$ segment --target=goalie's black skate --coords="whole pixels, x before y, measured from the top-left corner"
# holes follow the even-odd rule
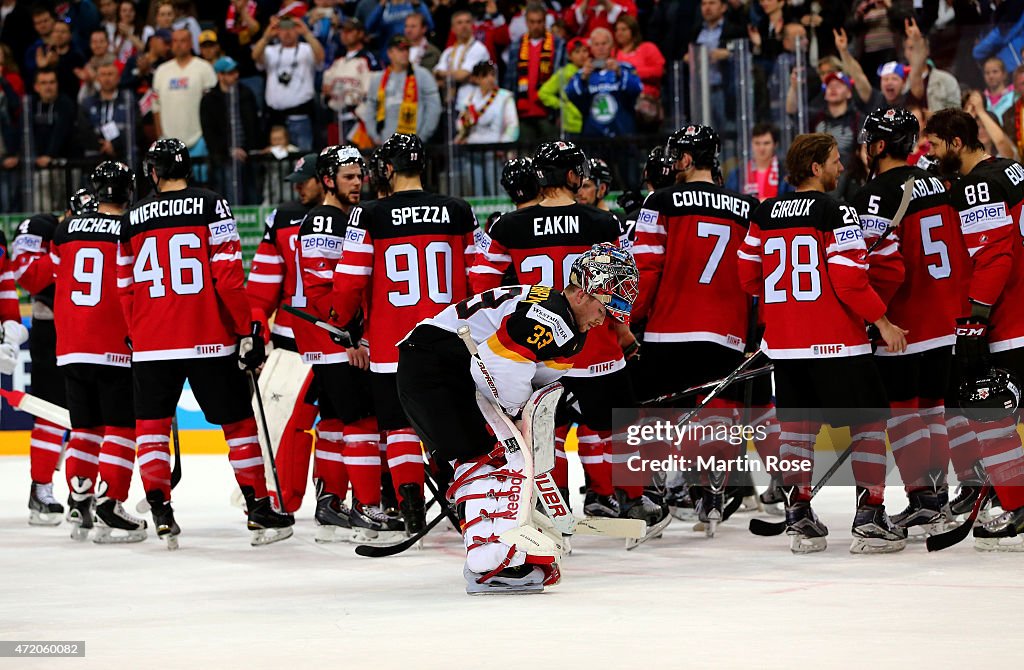
[[[782,489],[786,504],[785,510],[786,524],[786,532],[791,538],[791,552],[798,554],[813,553],[823,551],[827,546],[827,540],[828,530],[824,523],[816,516],[809,501],[803,501],[791,502],[796,493],[796,487],[790,486]]]
[[[94,525],[94,517],[93,510],[94,500],[92,492],[93,483],[90,478],[72,477],[70,485],[71,489],[68,499],[68,508],[66,519],[71,526],[70,538],[76,541],[85,541]]]
[[[1015,510],[1005,512],[999,516],[973,529],[976,551],[997,551],[1020,552],[1024,551],[1024,508],[1019,508]]]
[[[144,520],[134,517],[124,510],[121,502],[105,496],[106,489],[105,485],[101,484],[101,490],[96,500],[96,529],[93,534],[93,542],[100,544],[132,543],[144,541],[147,536],[147,524]]]
[[[33,482],[31,486],[28,507],[30,511],[29,524],[40,526],[55,526],[61,523],[64,513],[64,507],[53,497],[53,483],[42,484]]]
[[[851,533],[853,538],[850,549],[851,553],[865,554],[874,553],[891,553],[903,550],[906,545],[907,532],[905,528],[895,525],[888,516],[882,504],[870,504],[866,502],[868,493],[866,489],[858,489],[858,505],[852,527]]]
[[[351,524],[349,519],[350,511],[340,500],[337,495],[325,491],[323,480],[317,478],[315,486],[317,500],[314,518],[316,526],[315,541],[319,543],[325,543],[351,540]]]
[[[399,509],[404,522],[406,533],[411,536],[421,532],[426,525],[425,503],[421,486],[411,483],[405,483],[398,488],[401,499]]]
[[[162,491],[158,490],[146,492],[146,499],[149,504],[158,538],[164,541],[167,550],[178,550],[178,537],[181,531],[175,520],[170,502],[165,500]]]
[[[254,490],[250,487],[241,487],[248,512],[247,528],[253,533],[251,542],[252,546],[261,546],[277,542],[291,537],[293,533],[294,517],[290,514],[277,512],[273,509],[270,495],[256,499]]]

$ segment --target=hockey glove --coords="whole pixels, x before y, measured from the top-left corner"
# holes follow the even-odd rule
[[[20,345],[28,339],[28,330],[19,322],[10,320],[3,323],[3,327],[0,331],[0,374],[13,374],[17,366]]]
[[[622,347],[624,358],[627,360],[639,359],[640,355],[641,343],[636,339],[634,339]]]
[[[349,322],[344,326],[340,328],[343,334],[330,333],[331,340],[347,349],[358,348],[363,334],[363,329],[364,323],[362,310],[360,308]]]
[[[955,355],[962,380],[972,380],[986,371],[989,366],[989,354],[987,338],[988,319],[992,307],[971,301],[971,316],[958,318],[955,332],[956,336]]]
[[[255,372],[266,359],[266,353],[264,341],[262,335],[262,328],[260,322],[251,322],[250,333],[244,336],[239,337],[238,344],[238,365],[241,370]]]
[[[642,205],[644,201],[642,194],[637,188],[632,190],[626,190],[617,198],[616,203],[627,214],[639,209]]]

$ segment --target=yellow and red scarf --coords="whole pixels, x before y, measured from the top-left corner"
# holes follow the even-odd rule
[[[489,93],[482,106],[477,110],[474,104],[469,103],[466,109],[460,115],[461,128],[459,132],[459,137],[465,139],[482,116],[487,111],[494,101],[498,92],[497,87]]]
[[[406,134],[415,134],[417,130],[418,110],[418,87],[411,64],[406,73],[406,77],[396,132]],[[390,66],[384,72],[381,78],[377,93],[376,125],[378,133],[382,132],[386,115],[386,88],[391,72]]]
[[[530,62],[531,40],[527,34],[522,38],[517,67],[517,91],[520,96],[525,96],[529,93],[530,73]],[[540,46],[539,70],[537,80],[538,87],[550,77],[554,68],[554,36],[550,31],[546,31]]]

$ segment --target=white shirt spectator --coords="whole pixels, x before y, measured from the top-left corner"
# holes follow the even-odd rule
[[[487,144],[515,142],[519,135],[519,123],[515,98],[510,91],[496,88],[494,98],[490,100],[490,94],[483,94],[478,86],[468,83],[459,90],[456,107],[460,114],[457,124],[457,130],[463,130],[462,114],[471,104],[477,112],[476,122],[468,132],[465,142],[469,144]]]
[[[218,84],[218,79],[210,63],[198,57],[192,57],[186,66],[181,67],[175,59],[169,60],[158,67],[154,73],[153,86],[156,96],[152,110],[160,113],[160,121],[164,137],[175,137],[182,140],[187,146],[192,147],[202,136],[199,111],[202,97],[205,92]]]
[[[443,51],[435,70],[446,71],[462,70],[472,71],[475,65],[481,62],[486,62],[490,60],[490,55],[486,47],[479,41],[475,39],[465,44],[454,44]]]
[[[312,48],[307,42],[300,42],[293,47],[284,47],[280,44],[273,44],[265,48],[263,65],[257,64],[258,68],[266,71],[266,102],[269,107],[276,110],[284,110],[302,105],[312,100],[315,94],[314,82],[316,62]],[[287,83],[282,83],[282,78],[287,79]]]

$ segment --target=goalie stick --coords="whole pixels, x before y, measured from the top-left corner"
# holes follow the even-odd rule
[[[0,394],[14,409],[25,412],[31,415],[51,422],[63,428],[70,430],[71,424],[68,410],[55,404],[21,391],[0,389]]]
[[[438,503],[441,509],[440,513],[419,532],[396,544],[383,546],[379,545],[359,545],[354,549],[357,555],[365,557],[376,558],[393,556],[404,552],[417,544],[435,527],[446,517],[451,521],[456,529],[460,529],[461,525],[457,515],[448,502],[435,486],[428,471],[424,482],[434,496],[427,504],[427,508],[434,502]]]
[[[869,255],[878,248],[881,244],[900,224],[908,209],[913,196],[913,190],[916,183],[916,178],[912,176],[905,181],[903,188],[903,192],[900,203],[889,225],[867,250],[867,254]]]
[[[960,525],[948,531],[938,534],[929,536],[926,540],[926,547],[929,552],[940,551],[950,547],[964,540],[970,533],[980,512],[981,508],[991,492],[991,484],[985,483],[970,513]]]
[[[663,395],[640,402],[639,405],[643,407],[673,402],[713,389],[724,380],[717,379],[712,381],[690,387],[681,391]],[[764,366],[743,372],[735,377],[730,384],[744,382],[771,373],[774,369],[774,365],[770,363]]]
[[[260,423],[266,443],[266,453],[264,457],[269,459],[273,476],[275,489],[277,495],[276,506],[279,510],[284,511],[283,506],[283,495],[281,489],[275,458],[271,444],[271,439],[261,396],[257,383],[254,370],[248,370],[247,375],[251,392],[256,399]]]

